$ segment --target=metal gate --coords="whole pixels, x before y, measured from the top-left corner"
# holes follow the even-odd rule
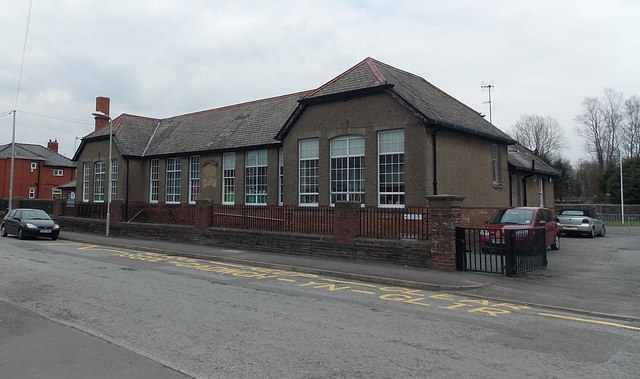
[[[546,267],[547,261],[544,228],[532,228],[512,230],[475,228],[456,228],[456,266],[459,271],[473,271],[503,274],[511,276]]]

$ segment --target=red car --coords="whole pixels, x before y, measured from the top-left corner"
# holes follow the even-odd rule
[[[558,220],[551,209],[537,207],[515,207],[501,209],[494,213],[488,221],[481,233],[481,237],[482,243],[485,249],[489,249],[493,246],[504,245],[504,235],[503,230],[524,230],[516,235],[518,239],[525,236],[527,229],[538,227],[544,227],[545,233],[545,244],[553,250],[558,250],[560,245]]]

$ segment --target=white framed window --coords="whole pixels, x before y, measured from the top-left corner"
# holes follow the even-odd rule
[[[37,170],[38,164],[37,162],[31,162],[30,167],[30,171],[33,172],[36,170]]]
[[[201,172],[200,161],[200,156],[191,156],[190,159],[189,182],[189,203],[193,204],[199,199],[200,195],[200,176]]]
[[[365,189],[365,139],[362,137],[345,137],[332,140],[330,143],[330,160],[331,174],[330,183],[331,203],[335,204],[336,201],[350,201],[364,203]]]
[[[309,205],[311,206],[318,205],[319,189],[319,180],[318,176],[319,164],[319,143],[318,139],[299,140],[299,205]]]
[[[29,199],[35,199],[36,197],[36,188],[34,187],[30,187],[29,190],[28,195]]]
[[[167,158],[166,163],[166,194],[165,199],[166,203],[180,203],[181,177],[181,158]]]
[[[278,204],[283,206],[284,200],[284,166],[283,149],[279,147],[278,155],[279,153],[279,169],[278,186],[279,190],[278,195]]]
[[[246,153],[245,176],[245,204],[266,205],[267,201],[268,179],[268,151],[264,149],[260,150],[249,151]]]
[[[112,200],[117,199],[118,194],[118,190],[117,186],[118,182],[118,160],[116,159],[112,159],[111,161],[110,174],[110,191],[109,195],[111,199]]]
[[[150,162],[150,195],[149,199],[150,203],[157,203],[159,199],[158,196],[159,196],[158,192],[159,188],[159,159],[152,159]]]
[[[405,157],[404,150],[404,130],[382,132],[378,134],[378,150],[379,172],[379,205],[389,207],[403,207],[405,203],[405,166],[404,161]]]
[[[90,193],[89,195],[90,187],[90,163],[88,162],[83,162],[83,178],[82,201],[85,202],[89,202],[90,198]]]
[[[496,144],[492,144],[492,152],[491,156],[492,166],[492,180],[494,185],[502,185],[503,181],[502,176],[502,156],[501,152],[500,145]]]
[[[105,186],[105,161],[99,161],[94,164],[94,202],[104,202],[105,198],[104,196]]]
[[[224,204],[235,204],[235,190],[236,156],[233,152],[231,153],[225,153],[223,156],[223,170],[222,185],[223,189],[222,194],[223,197],[222,202]]]
[[[53,188],[52,191],[52,198],[54,199],[63,197],[62,196],[62,190],[58,188]]]
[[[64,172],[63,169],[55,169],[54,167],[53,172],[53,176],[64,176]]]

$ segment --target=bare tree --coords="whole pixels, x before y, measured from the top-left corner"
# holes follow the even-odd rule
[[[623,123],[623,94],[612,89],[609,88],[604,90],[604,94],[602,102],[603,109],[605,137],[604,141],[605,155],[605,163],[607,166],[616,161],[620,152],[620,136]]]
[[[605,123],[601,103],[596,97],[586,97],[582,102],[583,110],[581,114],[577,115],[575,119],[580,125],[577,129],[578,134],[584,138],[587,150],[595,160],[598,165],[600,175],[604,174],[606,156],[605,147],[605,134],[606,136]]]
[[[627,99],[624,104],[624,111],[625,121],[623,125],[622,141],[621,145],[625,150],[629,158],[640,157],[640,98],[634,95]]]
[[[560,151],[564,146],[564,137],[560,129],[558,121],[551,117],[544,117],[537,115],[522,115],[519,119],[512,127],[512,136],[523,145],[536,153],[540,157],[546,161],[549,162],[558,157]]]

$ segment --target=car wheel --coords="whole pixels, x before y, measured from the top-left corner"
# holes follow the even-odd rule
[[[596,226],[592,227],[589,234],[588,235],[589,238],[594,238],[596,234],[595,231],[595,227]]]
[[[25,239],[25,235],[23,231],[23,229],[18,229],[18,239],[22,240]]]
[[[51,240],[57,240],[58,238],[58,236],[51,236]]]
[[[554,242],[552,245],[550,245],[551,250],[559,250],[560,244],[560,239],[559,235],[556,235]]]
[[[606,229],[604,225],[603,224],[600,234],[601,237],[605,237],[606,235]]]
[[[7,235],[7,233],[4,225],[3,224],[0,228],[0,234],[2,237],[6,237]]]

